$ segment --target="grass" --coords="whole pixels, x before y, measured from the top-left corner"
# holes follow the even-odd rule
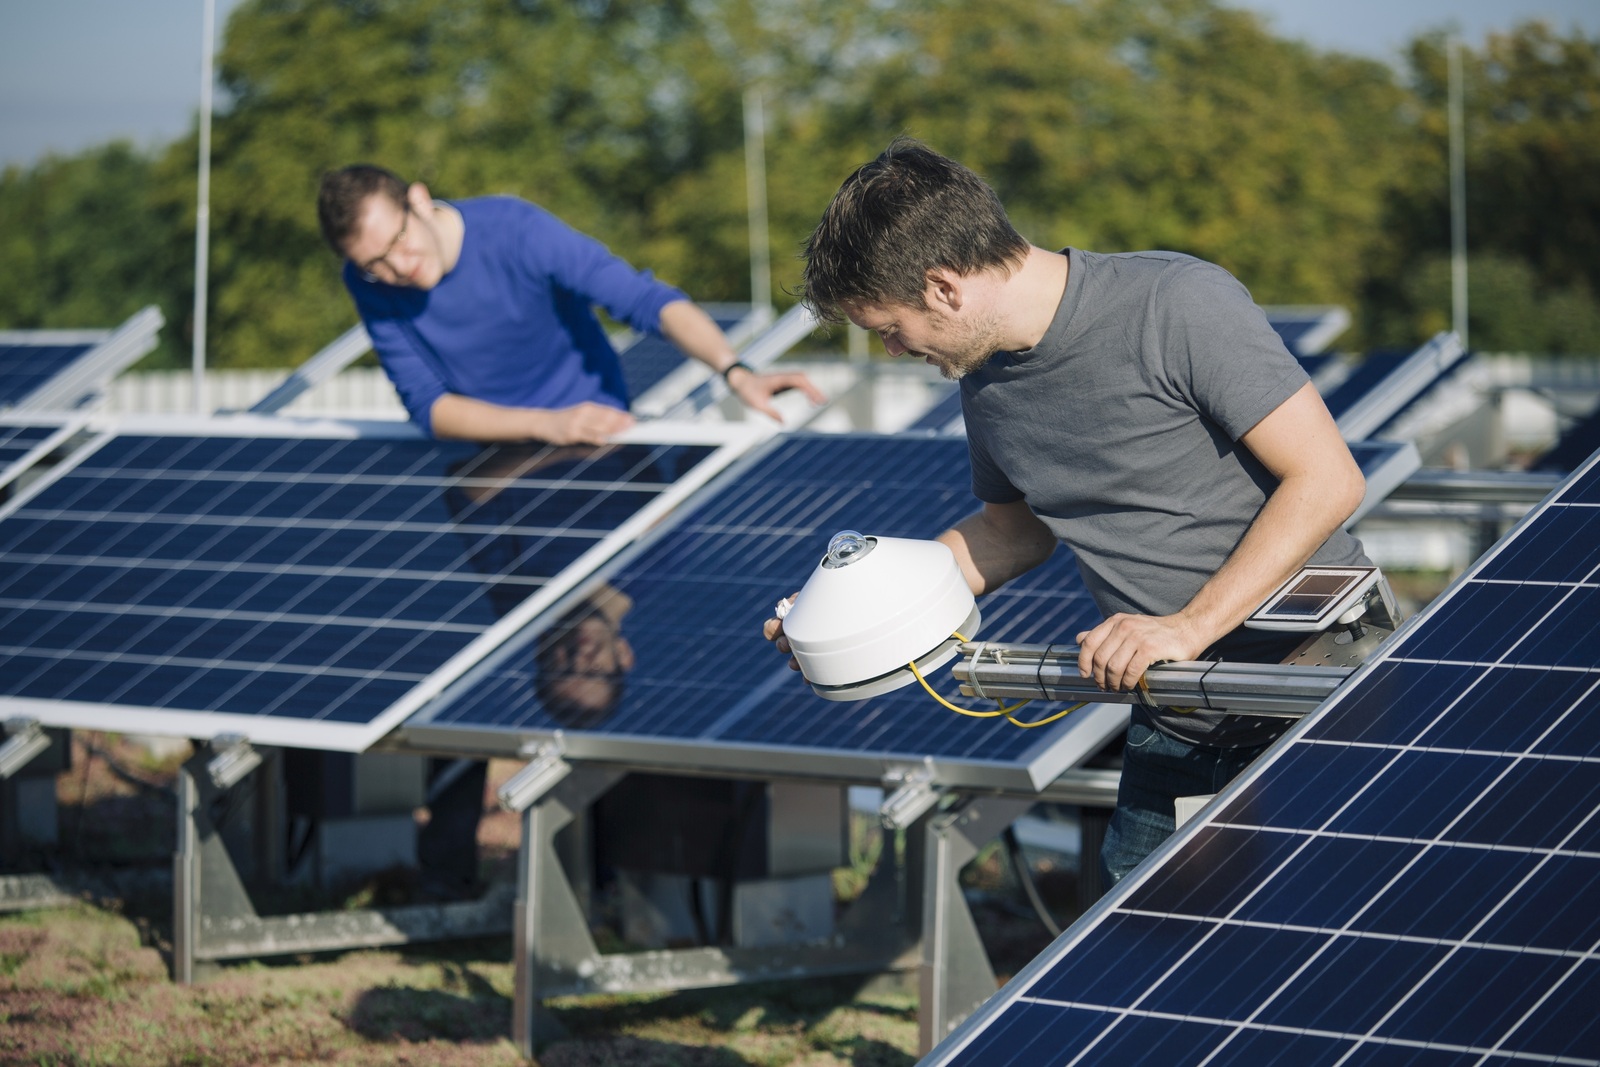
[[[137,924],[112,910],[83,901],[71,907],[0,917],[0,957],[10,961],[0,980],[0,1064],[60,1065],[423,1064],[459,1067],[524,1063],[509,1040],[513,974],[504,945],[478,944],[346,953],[336,957],[230,966],[208,982],[183,988],[171,982],[160,950],[143,942]],[[546,1046],[537,1058],[541,1067],[780,1067],[905,1067],[915,1062],[916,1003],[910,992],[877,992],[859,980],[836,979],[746,986],[672,994],[562,998],[546,1005],[569,1035]]]
[[[172,800],[159,788],[172,780],[179,758],[141,762],[137,749],[111,736],[76,737],[73,766],[57,779],[63,839],[54,855],[32,858],[44,868],[88,873],[86,883],[114,887],[63,908],[0,915],[0,1066],[370,1064],[523,1065],[510,1039],[513,976],[509,938],[243,962],[225,966],[204,983],[184,988],[169,979]],[[815,979],[664,994],[596,995],[552,1000],[545,1006],[566,1033],[539,1051],[539,1067],[910,1067],[917,1059],[917,1008],[912,975],[893,980]],[[1050,940],[1035,920],[1022,912],[1002,856],[991,847],[964,873],[979,924],[1002,978],[1031,959]],[[836,893],[844,900],[859,892],[886,842],[871,820],[861,819],[851,828],[851,865],[835,872]],[[515,818],[498,813],[486,817],[480,837],[487,868],[506,869],[518,838]],[[1040,886],[1061,916],[1073,894],[1071,882],[1044,870]],[[84,740],[111,754],[140,780],[120,779],[84,747]],[[508,768],[491,767],[491,785]]]

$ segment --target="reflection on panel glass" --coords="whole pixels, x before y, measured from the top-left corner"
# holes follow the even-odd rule
[[[522,638],[491,666],[457,688],[429,717],[429,724],[512,730],[588,729],[600,734],[750,745],[940,755],[1008,762],[1041,742],[1048,731],[1019,730],[1000,720],[958,717],[914,686],[857,703],[834,703],[818,697],[761,636],[760,627],[776,601],[802,585],[838,529],[855,528],[886,536],[930,538],[974,510],[964,441],[959,438],[801,435],[780,442],[609,575],[586,622],[574,628],[571,617]],[[1070,553],[1062,550],[1043,566],[982,601],[984,639],[1035,643],[1068,638],[1099,619]],[[548,699],[547,680],[561,674],[541,661],[541,650],[565,648],[629,663],[602,702],[597,678],[582,686],[570,676],[573,653],[562,651],[570,689],[583,688],[591,704],[580,719],[570,702]],[[611,650],[603,650],[602,619],[618,631]],[[947,671],[936,679],[946,697],[956,693]]]

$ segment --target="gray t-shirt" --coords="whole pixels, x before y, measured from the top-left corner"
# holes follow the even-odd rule
[[[1220,267],[1177,253],[1147,252],[1107,255],[1068,249],[1070,268],[1065,293],[1045,338],[1026,353],[998,353],[985,367],[962,380],[962,399],[972,463],[974,493],[986,503],[1024,501],[1077,556],[1086,584],[1102,612],[1167,615],[1183,608],[1232,553],[1278,483],[1238,440],[1309,380],[1242,285]],[[1227,746],[1263,743],[1282,731],[1284,721],[1200,713],[1156,712],[1157,726],[1187,741]],[[1278,660],[1298,642],[1240,629],[1220,642],[1215,653],[1229,659]],[[1340,529],[1317,550],[1312,562],[1343,565],[1367,562],[1357,539]]]

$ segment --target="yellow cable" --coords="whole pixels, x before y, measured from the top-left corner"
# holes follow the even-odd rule
[[[1009,707],[1002,704],[998,709],[991,712],[975,712],[967,707],[958,707],[945,699],[937,693],[934,693],[933,688],[917,669],[917,663],[915,659],[906,664],[912,674],[933,699],[959,715],[968,715],[972,718],[997,718],[1005,715],[1006,719],[1025,729],[1052,723],[1068,712],[1074,712],[1084,706],[1081,704],[1073,704],[1067,711],[1049,718],[1044,718],[1036,723],[1023,723],[1010,717],[1012,712],[1030,701],[1019,701]],[[966,641],[966,635],[958,630],[952,630],[951,635],[961,641]],[[999,700],[994,704],[1000,704]]]
[[[1072,705],[1046,718],[1030,722],[1023,722],[1015,718],[1012,713],[1031,702],[1028,698],[1008,707],[1003,705],[993,711],[980,711],[962,708],[950,702],[935,691],[921,673],[913,660],[908,665],[915,678],[936,701],[948,709],[964,716],[983,718],[1003,717],[1019,728],[1030,729],[1050,724],[1085,706],[1087,701]],[[959,632],[953,632],[953,636],[966,643],[968,638]]]
[[[950,702],[934,691],[917,667],[914,661],[908,664],[914,676],[937,702],[952,711],[969,717],[988,718],[999,717],[1015,710],[1028,702],[1025,700],[1014,706],[993,711],[978,711],[962,708]]]
[[[1030,722],[1023,722],[1008,714],[1006,719],[1014,725],[1020,728],[1029,729],[1049,724],[1059,720],[1068,714],[1085,706],[1087,701],[1072,705],[1055,714],[1043,719]]]

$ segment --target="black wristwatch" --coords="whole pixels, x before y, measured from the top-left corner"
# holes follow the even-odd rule
[[[741,368],[753,374],[757,373],[752,367],[742,361],[735,361],[720,372],[725,381],[731,386],[731,381],[728,381],[729,374],[735,369]]]

